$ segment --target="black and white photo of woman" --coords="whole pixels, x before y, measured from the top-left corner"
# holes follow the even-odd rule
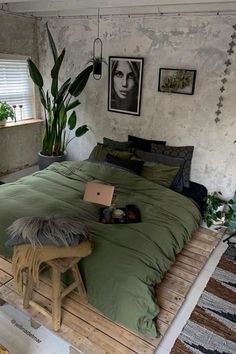
[[[141,65],[140,61],[129,60],[119,59],[116,60],[112,59],[110,66],[110,107],[112,110],[116,110],[133,114],[138,114],[139,108],[140,84],[140,75]]]

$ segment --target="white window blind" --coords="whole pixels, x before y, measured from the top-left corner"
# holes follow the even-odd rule
[[[15,59],[11,58],[9,59],[0,57],[0,101],[5,101],[13,107],[15,114],[16,121],[26,119],[30,119],[35,117],[35,106],[34,87],[28,71],[28,67],[26,59]]]

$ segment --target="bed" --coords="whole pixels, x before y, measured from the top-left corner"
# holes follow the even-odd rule
[[[89,301],[95,307],[112,320],[138,333],[155,337],[159,335],[154,321],[159,309],[155,301],[154,286],[160,283],[165,273],[174,262],[176,254],[180,252],[186,242],[190,239],[191,235],[198,227],[201,216],[198,208],[190,199],[168,188],[164,187],[116,166],[86,161],[67,161],[60,164],[55,163],[45,170],[37,172],[14,183],[7,184],[0,186],[0,254],[11,257],[11,249],[6,248],[4,244],[7,239],[6,228],[17,218],[28,215],[70,215],[77,216],[87,224],[94,244],[94,249],[92,255],[84,259],[81,266]],[[87,181],[94,181],[111,184],[115,186],[116,205],[136,204],[141,210],[142,223],[120,225],[111,225],[98,223],[100,206],[83,201],[84,186]]]

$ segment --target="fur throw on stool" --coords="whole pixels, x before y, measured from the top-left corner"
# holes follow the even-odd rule
[[[43,245],[68,246],[77,246],[82,241],[89,240],[89,233],[86,225],[81,222],[78,218],[70,216],[55,216],[51,215],[51,216],[38,217],[32,216],[23,217],[14,221],[7,230],[10,239],[6,242],[6,246],[10,247],[22,244],[31,244],[32,246]]]

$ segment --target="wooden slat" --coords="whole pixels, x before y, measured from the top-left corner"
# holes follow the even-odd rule
[[[202,233],[206,235],[208,235],[214,237],[216,236],[217,232],[214,231],[200,226],[197,231],[198,232]]]
[[[12,277],[12,276],[6,273],[2,270],[0,268],[0,284],[2,285],[6,283],[13,278]],[[1,292],[0,290],[0,294],[1,296]]]
[[[0,258],[0,269],[4,271],[10,275],[12,275],[12,265],[10,261],[8,261],[5,259],[1,257]]]
[[[172,302],[167,299],[160,296],[158,296],[157,301],[159,306],[163,309],[168,311],[174,315],[176,314],[179,309],[181,305],[175,304],[177,303]]]
[[[209,256],[211,253],[212,252],[208,250],[208,251],[200,249],[201,248],[194,247],[191,243],[190,241],[189,243],[185,245],[184,250],[187,250],[194,253],[198,255],[203,255],[201,256],[209,257]]]
[[[214,243],[215,241],[215,237],[216,233],[215,235],[210,235],[204,232],[197,231],[197,232],[192,235],[192,238],[204,241],[210,244]]]
[[[175,275],[182,279],[190,282],[193,283],[196,278],[196,275],[193,274],[174,265],[175,266],[172,266],[168,272],[173,275]]]
[[[201,270],[203,266],[204,265],[200,262],[196,260],[194,260],[188,257],[183,255],[180,253],[181,254],[177,255],[176,260],[193,267],[198,269]]]
[[[175,293],[171,290],[167,288],[162,284],[157,287],[156,288],[155,293],[156,291],[157,304],[158,302],[159,297],[160,297],[164,298],[172,302],[178,306],[179,307],[181,306],[184,300],[184,297]]]
[[[206,262],[207,258],[208,257],[202,256],[200,255],[189,251],[185,249],[183,249],[181,253],[182,255],[186,256],[195,261],[199,261],[202,265],[203,264]]]
[[[169,327],[169,325],[168,325],[159,319],[157,318],[156,322],[157,328],[161,335],[164,336],[164,334],[165,334]]]
[[[162,280],[162,285],[166,287],[178,295],[185,297],[191,285],[191,283],[184,280],[174,275],[167,273],[163,281]]]
[[[189,273],[193,273],[192,274],[197,276],[199,274],[200,270],[194,267],[187,264],[183,263],[179,261],[176,261],[175,264],[178,268],[188,271]]]
[[[170,325],[175,315],[172,313],[168,311],[161,308],[159,313],[158,315],[158,319],[165,323],[165,324]]]
[[[193,238],[193,240],[192,238],[190,242],[191,244],[191,245],[199,248],[203,250],[211,251],[212,249],[212,245],[197,239]]]

